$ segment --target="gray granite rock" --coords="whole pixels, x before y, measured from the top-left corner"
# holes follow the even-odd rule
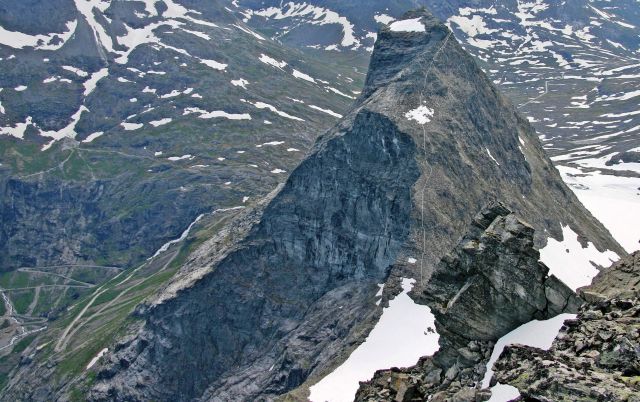
[[[582,306],[576,319],[567,321],[549,351],[519,345],[507,346],[495,365],[495,380],[516,387],[525,400],[580,401],[640,401],[640,302],[636,289],[639,278],[640,264],[640,252],[636,252],[603,271],[595,278],[593,284],[578,291],[588,301]]]
[[[494,343],[504,334],[533,319],[547,319],[563,312],[576,312],[579,304],[576,294],[560,281],[548,275],[548,268],[539,261],[539,254],[533,246],[534,231],[530,226],[519,220],[503,205],[498,203],[488,207],[477,215],[470,226],[469,233],[463,237],[455,249],[439,263],[428,284],[416,298],[418,302],[428,305],[435,316],[440,348],[434,356],[422,358],[415,367],[378,371],[370,382],[362,382],[355,401],[395,400],[400,401],[424,400],[428,398],[433,401],[461,401],[482,400],[486,393],[480,390],[480,382]],[[404,388],[411,388],[411,393],[403,392]]]

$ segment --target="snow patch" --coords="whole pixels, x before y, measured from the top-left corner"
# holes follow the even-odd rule
[[[299,3],[289,2],[284,6],[278,7],[270,7],[256,12],[253,14],[267,18],[271,18],[279,20],[297,17],[309,17],[312,19],[308,23],[314,25],[338,24],[342,26],[343,35],[341,40],[340,45],[344,47],[352,47],[357,48],[360,44],[359,40],[355,37],[354,26],[346,17],[340,15],[336,12],[329,9],[320,7],[305,3]]]
[[[434,116],[434,110],[423,105],[406,113],[405,116],[408,120],[413,120],[423,125],[431,121],[430,118]]]
[[[169,161],[173,161],[188,160],[186,159],[190,160],[194,158],[191,154],[185,154],[187,155],[169,157],[167,158]]]
[[[500,164],[493,156],[488,148],[485,148],[488,155],[499,167],[500,165]]]
[[[282,69],[288,64],[284,61],[278,61],[275,59],[271,57],[264,54],[261,54],[261,55],[258,60],[265,64],[281,69]]]
[[[325,88],[341,96],[351,99],[357,99],[354,97],[344,93],[337,89],[329,86],[328,86]]]
[[[425,32],[426,30],[425,25],[421,22],[421,18],[416,18],[412,19],[399,20],[394,22],[389,25],[390,30],[396,32]]]
[[[249,102],[251,104],[255,107],[259,109],[266,109],[282,117],[292,120],[300,121],[304,121],[304,120],[300,118],[281,111],[279,110],[275,107],[269,104],[262,102],[257,102],[253,103]]]
[[[578,288],[584,286],[589,285],[594,277],[598,274],[598,270],[592,263],[602,266],[607,267],[619,259],[618,255],[611,251],[599,252],[593,244],[589,242],[588,247],[584,248],[578,241],[578,235],[568,226],[563,226],[563,241],[558,241],[552,238],[548,239],[547,244],[544,248],[540,250],[540,260],[548,266],[551,273],[563,282],[574,291]]]
[[[487,364],[487,369],[482,382],[483,389],[489,386],[494,373],[493,366],[506,346],[513,344],[518,344],[548,350],[562,327],[565,320],[575,318],[576,314],[562,314],[547,320],[534,320],[522,325],[500,338],[495,345],[491,356]],[[491,402],[507,402],[519,396],[517,389],[507,385],[499,384],[491,388],[492,393]]]
[[[234,24],[235,27],[248,34],[252,36],[261,41],[264,41],[265,39],[265,38],[253,31],[249,29],[236,24]]]
[[[232,80],[231,83],[233,86],[242,87],[243,89],[247,89],[246,87],[249,83],[250,82],[242,78],[241,78],[237,80]]]
[[[104,348],[93,358],[91,360],[86,367],[86,371],[87,370],[91,368],[108,352],[108,348]]]
[[[343,116],[329,109],[324,109],[320,107],[313,105],[309,105],[309,108],[322,112],[337,118],[342,118]]]
[[[480,15],[474,15],[470,18],[465,16],[453,16],[448,19],[448,22],[453,22],[457,24],[460,28],[468,37],[473,38],[478,35],[485,34],[490,34],[498,31],[496,29],[488,29],[483,19]]]
[[[78,68],[71,66],[66,65],[62,66],[63,69],[71,72],[83,78],[87,77],[90,75],[88,73]]]
[[[200,62],[205,65],[216,70],[221,71],[225,71],[228,65],[226,64],[220,63],[214,60],[201,59]]]
[[[379,15],[374,15],[374,20],[379,23],[385,24],[386,25],[396,20],[397,19],[393,17],[386,14],[377,14]]]
[[[104,134],[105,133],[101,131],[99,132],[95,132],[86,137],[82,142],[85,143],[89,143],[96,139]]]
[[[108,73],[108,68],[104,68],[99,70],[91,75],[90,78],[83,83],[84,89],[83,95],[86,97],[90,95],[95,89],[99,81],[104,78],[108,76],[109,72]]]
[[[293,73],[292,73],[295,78],[301,79],[314,83],[316,82],[314,78],[310,76],[295,69],[293,69]]]
[[[152,126],[157,127],[168,124],[168,123],[172,122],[173,119],[171,118],[164,118],[162,119],[148,122],[152,125]]]
[[[402,292],[389,302],[389,307],[385,308],[380,319],[367,338],[349,357],[343,364],[316,384],[310,388],[310,400],[316,402],[348,402],[352,401],[359,386],[359,381],[365,381],[371,379],[376,370],[391,367],[407,367],[415,364],[421,356],[432,355],[439,349],[438,340],[439,336],[435,329],[435,319],[429,307],[416,304],[408,295],[415,283],[414,279],[402,278]],[[402,342],[397,341],[402,338]]]
[[[77,19],[66,23],[67,31],[60,33],[52,33],[45,35],[31,35],[20,32],[7,30],[0,26],[0,45],[8,46],[17,49],[21,49],[25,47],[32,47],[39,50],[49,50],[51,51],[60,49],[74,34],[78,23]]]
[[[256,145],[257,148],[261,148],[264,146],[277,146],[285,144],[285,141],[270,141],[272,142],[268,142],[258,145]]]
[[[148,261],[156,257],[162,253],[168,250],[171,245],[179,242],[183,240],[187,237],[194,225],[200,221],[204,216],[204,214],[200,214],[202,215],[197,216],[195,220],[182,232],[181,236],[176,239],[171,240],[164,244],[156,251],[152,257],[148,258]],[[184,155],[188,157],[192,159],[191,155]],[[185,157],[180,157],[183,158]]]
[[[224,111],[211,111],[211,112],[195,107],[191,107],[184,109],[183,115],[188,115],[194,113],[200,114],[199,119],[225,118],[231,120],[252,120],[251,115],[247,113],[239,114],[228,113]]]
[[[25,123],[17,123],[15,127],[7,126],[9,127],[0,127],[0,135],[7,135],[15,137],[19,139],[23,139],[25,133],[28,126],[32,124],[32,117],[30,116],[26,118]]]
[[[75,130],[76,126],[84,112],[90,112],[83,104],[71,117],[70,123],[65,127],[57,131],[41,131],[40,136],[49,137],[53,139],[42,147],[42,150],[45,150],[52,146],[54,142],[63,138],[74,138],[78,134]]]
[[[143,124],[141,123],[134,123],[122,122],[121,125],[125,131],[133,131],[139,129],[143,127]]]

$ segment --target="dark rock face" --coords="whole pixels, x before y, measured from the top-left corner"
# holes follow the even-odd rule
[[[456,337],[462,337],[461,342],[452,342],[466,344],[469,340],[494,341],[518,326],[533,319],[546,319],[567,311],[577,311],[579,303],[573,292],[555,277],[548,275],[548,268],[539,261],[539,253],[533,246],[533,228],[519,220],[502,205],[498,204],[476,216],[469,233],[452,253],[444,257],[421,294],[417,296],[417,301],[430,306],[440,326],[445,341],[444,350],[450,349],[445,343]],[[444,361],[445,352],[439,354],[439,360]],[[448,362],[452,364],[454,355]]]
[[[356,398],[357,401],[395,400],[400,401],[423,400],[428,397],[433,401],[458,400],[474,400],[482,395],[479,380],[484,373],[494,342],[509,331],[533,319],[547,319],[560,313],[576,311],[579,303],[574,293],[554,276],[548,276],[548,268],[539,261],[539,252],[533,248],[533,228],[515,217],[504,205],[496,204],[476,215],[468,233],[451,253],[445,256],[437,267],[428,284],[417,298],[419,302],[429,305],[436,319],[436,328],[440,336],[440,350],[432,357],[423,357],[415,367],[378,371],[372,380],[362,384]]]
[[[346,332],[350,328],[326,329],[323,338],[303,343],[294,336],[316,317],[308,312],[316,300],[335,298],[330,292],[342,288],[338,295],[344,297],[346,291],[348,307],[364,304],[362,289],[367,289],[383,279],[409,233],[411,207],[410,190],[418,175],[415,157],[416,148],[411,138],[401,132],[384,116],[364,111],[355,116],[353,128],[317,145],[316,153],[296,169],[283,189],[265,209],[261,221],[214,270],[178,297],[156,306],[149,313],[146,328],[140,338],[125,349],[127,370],[117,374],[107,370],[99,375],[109,381],[97,386],[93,399],[171,399],[187,400],[199,396],[214,383],[219,386],[210,391],[209,397],[251,398],[258,395],[256,391],[280,394],[303,383],[329,338],[339,343],[337,330]],[[243,384],[230,384],[221,388],[220,379],[236,371],[238,381],[242,380],[239,368],[252,372],[254,388],[248,388]],[[300,359],[287,357],[298,353],[300,348],[312,366],[305,366]],[[270,371],[254,367],[257,361],[261,367],[277,366],[277,370]],[[141,373],[146,373],[154,379],[152,383]]]
[[[17,266],[45,266],[52,261],[63,261],[75,263],[107,262],[114,265],[126,267],[151,255],[163,244],[176,236],[193,220],[192,216],[203,213],[224,202],[223,196],[217,194],[212,196],[204,189],[198,188],[187,195],[180,191],[180,186],[189,185],[194,179],[183,173],[178,173],[183,182],[171,184],[148,180],[139,181],[134,175],[124,175],[117,179],[97,180],[90,183],[64,182],[46,179],[30,181],[15,179],[0,180],[0,205],[7,206],[0,209],[0,271],[9,270]],[[132,201],[129,192],[135,189],[135,207],[131,206]],[[31,248],[25,248],[23,244],[30,244],[36,251]]]
[[[598,275],[591,286],[578,290],[588,302],[582,306],[576,319],[567,321],[549,351],[517,345],[506,347],[495,365],[495,380],[518,388],[522,396],[527,400],[582,401],[593,400],[640,401],[640,310],[640,302],[637,291],[638,275],[640,268],[640,252],[637,252]]]

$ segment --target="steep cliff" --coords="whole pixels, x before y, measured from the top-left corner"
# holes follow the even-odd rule
[[[543,246],[548,236],[562,237],[561,225],[566,225],[602,250],[609,249],[624,253],[602,225],[581,206],[544,153],[531,126],[511,106],[456,41],[447,27],[423,10],[406,15],[405,23],[382,28],[376,44],[365,89],[350,113],[336,127],[324,134],[283,186],[263,206],[247,212],[232,225],[246,229],[221,246],[203,243],[163,292],[137,309],[140,320],[97,367],[96,382],[91,384],[90,399],[99,400],[272,399],[297,387],[311,376],[322,376],[359,342],[381,312],[372,301],[380,283],[393,271],[418,280],[413,293],[435,296],[429,290],[429,278],[439,260],[455,245],[476,213],[491,200],[498,199],[532,225],[532,229],[507,217],[494,227],[506,246],[517,244],[530,250],[525,264],[535,269],[521,280],[536,283],[531,302],[518,311],[513,322],[505,323],[496,318],[488,340],[525,318],[562,311],[569,295],[559,282],[547,281],[532,246]],[[477,283],[471,283],[465,297],[504,277],[488,277],[475,267]],[[9,391],[21,397],[29,396],[29,390],[16,385]],[[496,302],[515,297],[512,291],[497,297]]]

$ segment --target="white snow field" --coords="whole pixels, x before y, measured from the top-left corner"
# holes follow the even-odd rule
[[[412,19],[400,20],[393,22],[389,25],[390,30],[396,32],[425,32],[426,30],[425,25],[421,22],[421,18]]]
[[[552,274],[562,281],[574,291],[579,287],[589,285],[599,271],[592,263],[596,264],[603,267],[607,267],[619,259],[618,255],[611,251],[599,252],[593,244],[589,243],[587,248],[583,248],[578,241],[578,236],[570,227],[566,226],[563,229],[563,241],[558,241],[550,237],[546,246],[540,250],[540,260],[550,268],[550,274]]]
[[[564,166],[557,166],[563,178],[586,208],[598,219],[604,224],[618,242],[629,252],[640,249],[640,233],[637,229],[640,225],[640,178],[616,176],[603,174],[599,171],[585,172],[577,168]]]

